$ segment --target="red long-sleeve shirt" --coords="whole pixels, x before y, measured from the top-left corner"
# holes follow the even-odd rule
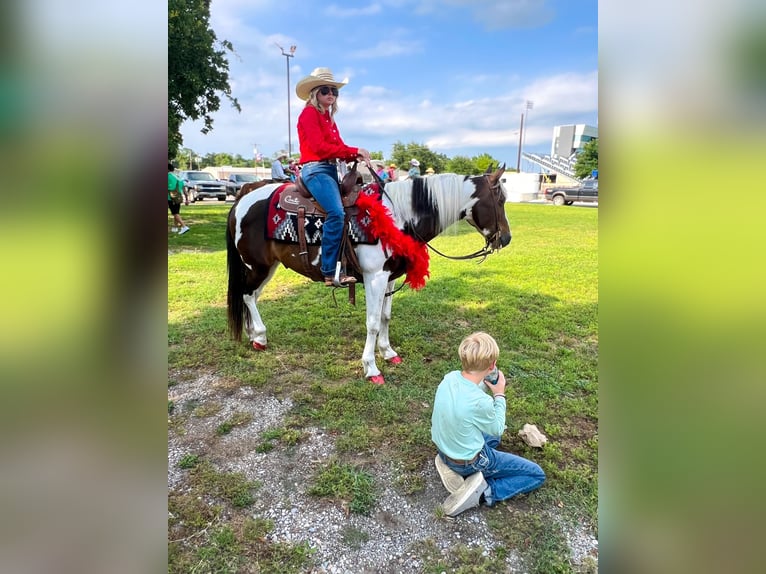
[[[300,145],[300,163],[302,164],[313,161],[341,159],[348,161],[354,160],[358,153],[358,148],[349,146],[344,143],[338,131],[337,126],[328,111],[323,114],[312,105],[306,105],[298,118],[297,128]]]

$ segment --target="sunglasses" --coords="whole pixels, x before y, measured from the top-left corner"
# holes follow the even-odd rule
[[[323,96],[327,96],[328,94],[332,93],[332,95],[337,97],[339,93],[337,88],[334,87],[324,86],[320,88],[319,87],[318,93]]]

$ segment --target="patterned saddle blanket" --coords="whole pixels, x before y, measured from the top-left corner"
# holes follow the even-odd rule
[[[270,197],[267,213],[266,238],[284,243],[299,244],[298,228],[299,218],[292,208],[288,211],[283,208],[283,194],[288,188],[287,184],[275,190]],[[378,240],[369,233],[370,218],[368,214],[354,207],[347,208],[347,212],[351,209],[357,213],[348,218],[347,233],[352,244],[375,244]],[[324,217],[316,213],[307,212],[304,217],[304,232],[307,245],[321,245],[322,229]],[[379,195],[377,188],[374,184],[369,184],[360,190],[359,195],[364,194],[368,196]],[[289,193],[286,199],[290,199]]]

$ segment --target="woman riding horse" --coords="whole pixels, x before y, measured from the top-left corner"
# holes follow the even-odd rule
[[[300,144],[301,178],[314,198],[327,213],[322,232],[321,269],[325,285],[338,287],[356,283],[356,278],[340,269],[340,252],[344,223],[344,210],[339,192],[337,160],[353,160],[358,157],[367,162],[371,160],[367,149],[348,146],[343,142],[334,119],[339,91],[346,83],[336,81],[330,69],[321,67],[299,81],[296,86],[296,95],[307,103],[299,117],[297,127]]]

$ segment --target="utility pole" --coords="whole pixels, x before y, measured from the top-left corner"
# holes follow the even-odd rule
[[[520,121],[519,140],[518,148],[517,163],[516,169],[517,173],[521,173],[520,172],[521,151],[522,147],[523,130],[524,124],[524,113],[522,113]]]
[[[523,144],[525,140],[524,127],[525,120],[527,111],[533,108],[533,102],[529,100],[526,100],[525,105],[525,110],[521,116],[521,124],[519,138],[519,144],[517,162],[517,172],[521,173],[520,172],[520,164]]]
[[[276,46],[280,48],[282,55],[286,57],[287,83],[287,99],[288,121],[288,153],[291,158],[291,124],[290,95],[290,84],[289,61],[290,58],[294,57],[294,53],[297,47],[296,45],[292,45],[288,54],[279,44],[275,43]]]

